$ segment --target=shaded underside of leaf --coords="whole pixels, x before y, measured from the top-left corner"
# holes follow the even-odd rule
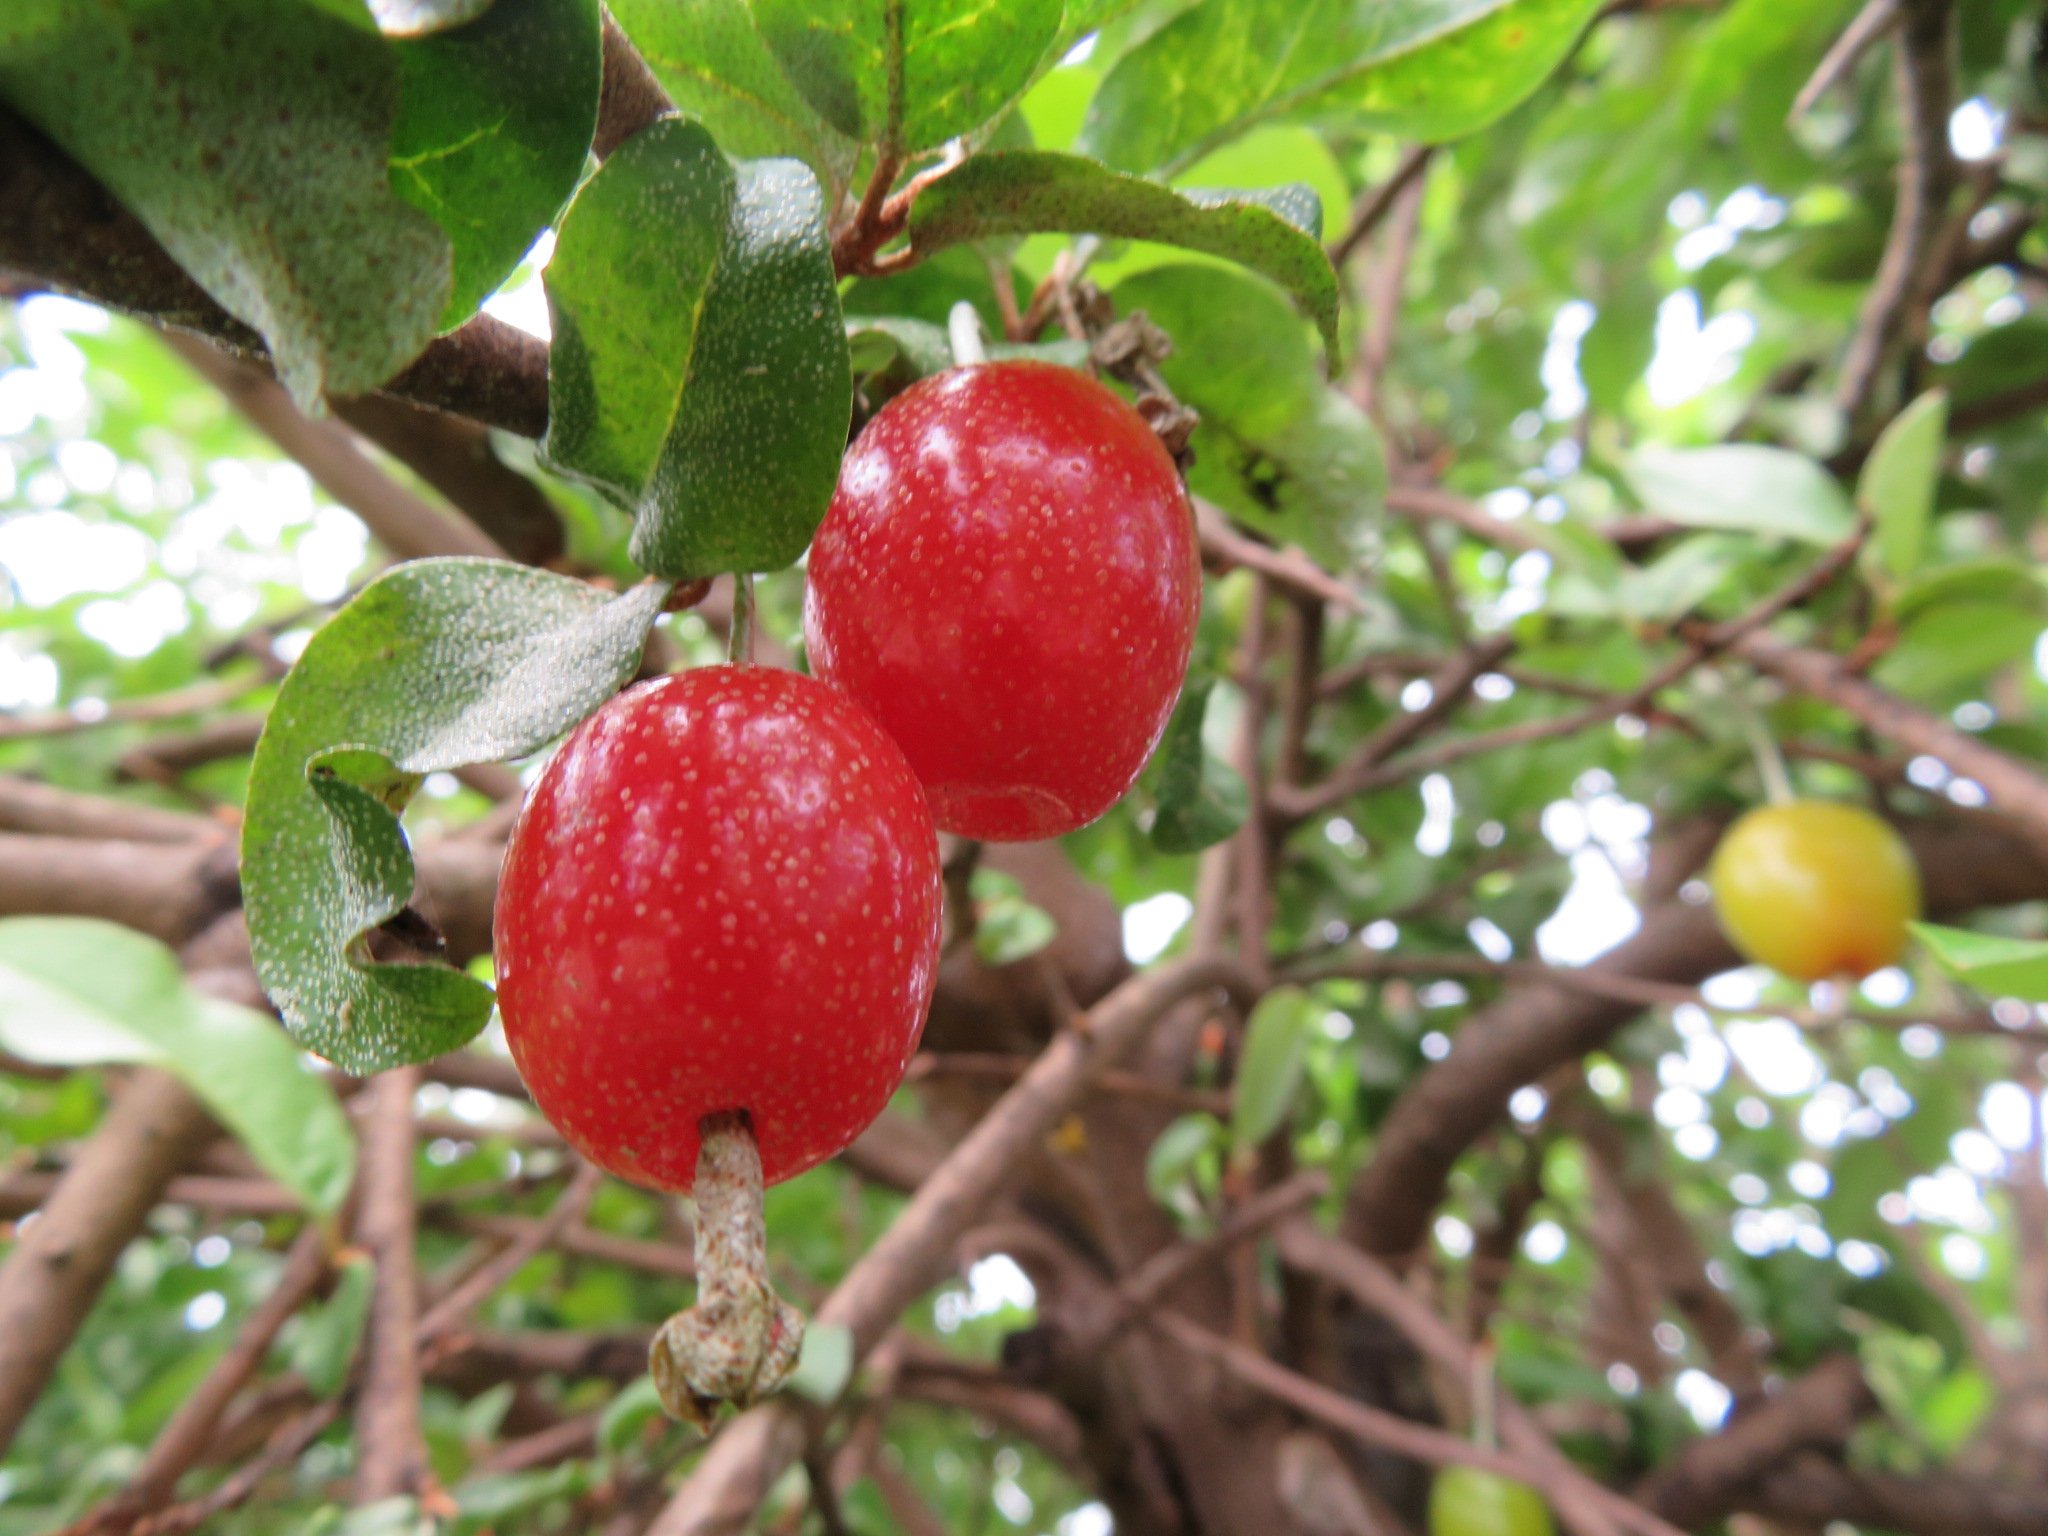
[[[792,84],[824,121],[846,137],[910,154],[932,148],[995,117],[1026,85],[1060,32],[1062,0],[751,0],[756,26]]]
[[[1214,845],[1238,830],[1249,814],[1249,794],[1242,777],[1206,750],[1202,738],[1203,722],[1215,679],[1209,678],[1189,682],[1170,720],[1148,774],[1155,807],[1150,836],[1161,852],[1190,853]]]
[[[479,18],[398,47],[404,85],[390,147],[391,180],[399,194],[438,222],[453,243],[453,283],[442,326],[459,325],[507,277],[575,190],[595,130],[601,74],[600,12],[597,0],[498,0]]]
[[[702,122],[725,151],[736,158],[791,157],[803,160],[828,188],[844,188],[859,147],[825,123],[792,86],[757,31],[746,0],[619,0],[609,7],[679,109]]]
[[[1297,544],[1334,569],[1345,569],[1363,550],[1375,525],[1387,478],[1378,433],[1354,402],[1322,381],[1309,337],[1272,285],[1228,268],[1185,263],[1147,269],[1119,283],[1113,292],[1122,313],[1145,312],[1175,343],[1159,367],[1176,396],[1200,413],[1189,487],[1278,544]]]

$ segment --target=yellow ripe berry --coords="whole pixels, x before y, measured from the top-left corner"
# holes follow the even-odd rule
[[[1919,873],[1905,844],[1887,823],[1859,807],[1819,801],[1797,801],[1751,810],[1727,831],[1714,855],[1709,874],[1716,914],[1731,943],[1746,957],[1803,983],[1838,977],[1857,979],[1897,961],[1908,943],[1907,925],[1921,915]]]

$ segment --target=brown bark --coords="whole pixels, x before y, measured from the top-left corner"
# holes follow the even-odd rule
[[[1720,1433],[1693,1442],[1636,1490],[1643,1502],[1676,1523],[1693,1529],[1743,1505],[1744,1497],[1764,1475],[1806,1449],[1837,1449],[1846,1441],[1859,1419],[1877,1406],[1853,1355],[1831,1356],[1748,1413],[1737,1415]]]
[[[139,1230],[170,1179],[217,1130],[199,1101],[173,1075],[153,1067],[135,1071],[44,1208],[18,1231],[18,1240],[0,1268],[0,1451],[10,1445],[94,1303],[126,1244]]]
[[[427,1470],[420,1418],[420,1358],[415,1339],[418,1323],[418,1289],[414,1248],[415,1234],[413,1100],[421,1076],[415,1067],[381,1073],[370,1089],[371,1100],[362,1135],[360,1239],[375,1261],[375,1286],[364,1344],[362,1386],[356,1413],[357,1463],[354,1496],[358,1504],[420,1493]]]

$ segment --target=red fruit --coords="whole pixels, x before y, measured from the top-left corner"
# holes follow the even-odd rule
[[[508,846],[494,920],[499,1004],[513,1058],[543,1114],[591,1161],[642,1185],[687,1192],[694,1181],[702,1117],[736,1109],[749,1113],[768,1184],[790,1177],[839,1152],[883,1109],[914,1051],[934,986],[940,934],[940,875],[934,826],[918,785],[896,744],[844,696],[788,670],[714,667],[664,677],[620,694],[572,733],[535,783]]]
[[[1185,674],[1201,599],[1199,556],[1191,511],[1172,459],[1138,413],[1104,386],[1075,371],[1031,361],[964,366],[913,385],[872,419],[845,459],[837,492],[811,550],[804,628],[813,670],[863,703],[904,748],[943,830],[990,841],[1050,838],[1094,821],[1131,787],[1163,731]]]

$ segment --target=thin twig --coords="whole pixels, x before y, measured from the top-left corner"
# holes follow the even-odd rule
[[[417,1344],[417,1283],[415,1265],[414,1098],[420,1078],[419,1069],[408,1067],[383,1073],[372,1083],[370,1108],[363,1127],[361,1158],[361,1240],[375,1262],[376,1280],[364,1349],[363,1383],[356,1410],[357,1467],[354,1498],[360,1504],[420,1493],[428,1471],[420,1418],[420,1360]]]
[[[1898,191],[1893,220],[1878,270],[1865,299],[1843,366],[1835,400],[1846,418],[1855,423],[1871,401],[1881,372],[1901,333],[1911,328],[1909,310],[1933,301],[1925,280],[1954,178],[1954,163],[1947,137],[1954,92],[1949,60],[1950,0],[1901,0],[1907,11],[1896,45],[1896,86],[1906,143],[1897,170]]]
[[[1372,235],[1389,213],[1404,190],[1428,167],[1435,146],[1417,145],[1404,150],[1392,174],[1360,198],[1346,231],[1328,246],[1328,256],[1332,266],[1341,267]]]
[[[1893,26],[1898,17],[1900,0],[1869,0],[1830,47],[1795,99],[1787,115],[1787,126],[1796,126],[1827,92],[1848,74],[1867,50]]]

